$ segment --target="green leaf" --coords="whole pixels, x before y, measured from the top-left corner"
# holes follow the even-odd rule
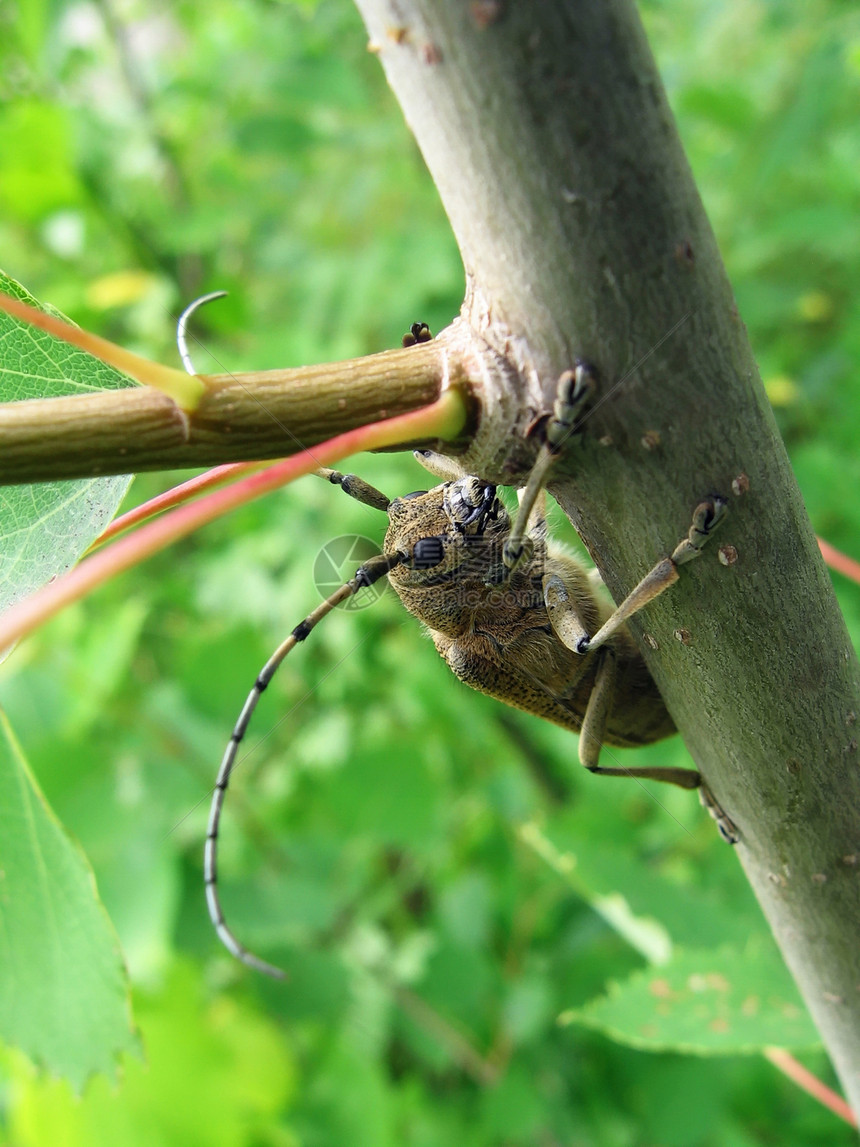
[[[573,808],[562,810],[541,826],[531,822],[521,829],[521,839],[534,850],[623,937],[651,963],[663,963],[670,955],[672,946],[703,948],[729,943],[740,947],[753,933],[769,935],[746,882],[736,874],[725,849],[720,853],[719,841],[697,804],[685,794],[653,794],[665,803],[680,795],[686,800],[691,821],[698,819],[698,831],[709,836],[713,858],[711,870],[722,864],[728,874],[720,891],[692,887],[672,871],[670,862],[648,854],[634,835],[623,831],[623,824],[605,817],[599,802],[603,796],[592,788]],[[664,757],[669,749],[659,746]],[[679,753],[678,764],[685,763]]]
[[[680,950],[666,966],[637,972],[624,982],[613,985],[607,995],[591,1001],[583,1007],[565,1012],[559,1018],[560,1024],[577,1023],[603,1032],[610,1039],[644,1050],[705,1055],[729,1055],[759,1053],[766,1045],[798,1050],[820,1046],[820,1040],[793,982],[772,943],[749,945],[744,951],[726,946],[716,951]]]
[[[130,483],[129,475],[8,487],[0,491],[0,611],[7,608],[71,567],[112,519]],[[133,384],[129,378],[92,356],[22,322],[0,312],[0,403],[123,388]],[[66,318],[53,308],[40,304],[17,282],[0,272],[0,290],[61,318]]]
[[[253,1144],[259,1147],[297,1147],[298,1141],[284,1125],[286,1110],[293,1104],[296,1070],[285,1033],[247,1001],[211,995],[192,966],[177,962],[156,994],[140,994],[140,1023],[150,1062],[125,1061],[121,1089],[102,1078],[95,1079],[80,1099],[59,1081],[30,1078],[15,1064],[16,1089],[19,1101],[13,1142],[22,1145],[62,1144],[66,1147],[191,1147],[234,1147]]]
[[[116,936],[98,899],[91,870],[81,851],[68,838],[42,796],[4,714],[0,713],[0,1037],[54,1073],[65,1076],[78,1090],[93,1072],[113,1073],[118,1052],[138,1048],[131,1024],[126,978]]]

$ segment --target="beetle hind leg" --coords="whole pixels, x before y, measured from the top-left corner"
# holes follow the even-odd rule
[[[740,836],[739,830],[720,805],[707,783],[702,779],[699,789],[699,796],[701,804],[715,821],[719,832],[724,841],[732,845],[738,843]]]
[[[670,766],[638,766],[627,768],[620,766],[600,766],[599,761],[609,717],[615,697],[617,670],[617,660],[614,650],[606,648],[597,653],[599,663],[592,691],[588,701],[580,735],[579,756],[582,765],[595,775],[631,777],[668,783],[687,789],[694,789],[701,786],[702,780],[699,771]]]
[[[595,653],[600,661],[580,733],[579,756],[582,765],[595,775],[630,777],[673,784],[684,789],[698,789],[701,804],[715,821],[721,837],[729,844],[735,845],[740,837],[738,829],[719,803],[699,771],[670,766],[642,766],[627,768],[620,766],[599,766],[599,760],[614,697],[616,677],[616,657],[612,648],[605,648]]]

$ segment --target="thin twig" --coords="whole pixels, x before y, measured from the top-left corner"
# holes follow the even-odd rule
[[[138,506],[113,520],[91,546],[88,553],[106,544],[133,527],[138,526],[161,513],[174,508],[200,494],[263,468],[267,464],[250,462],[226,464],[212,469],[172,488]]]
[[[0,649],[5,649],[68,605],[82,597],[107,580],[235,508],[317,469],[321,462],[334,462],[359,451],[382,448],[414,435],[457,435],[467,415],[458,391],[448,389],[436,403],[419,411],[353,430],[286,459],[262,472],[252,474],[228,487],[177,509],[94,554],[68,573],[11,608],[0,620]]]
[[[841,1097],[798,1062],[787,1050],[776,1047],[764,1048],[762,1055],[798,1086],[838,1116],[855,1128],[859,1125],[852,1108]]]
[[[819,537],[817,541],[824,560],[828,566],[860,585],[860,562],[844,554]]]

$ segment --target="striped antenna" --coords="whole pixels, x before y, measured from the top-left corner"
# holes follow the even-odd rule
[[[217,851],[221,816],[230,780],[237,763],[237,754],[259,700],[281,663],[294,646],[305,639],[318,622],[340,603],[364,588],[372,585],[400,563],[412,560],[407,554],[396,553],[372,558],[358,569],[353,578],[345,583],[301,622],[275,651],[259,674],[238,717],[221,762],[212,796],[204,853],[204,878],[209,915],[219,939],[234,956],[251,968],[278,979],[286,978],[283,970],[259,958],[242,945],[226,923],[217,888]],[[318,474],[358,501],[386,512],[390,499],[355,475],[345,475],[335,470],[321,469]],[[187,329],[189,320],[200,306],[226,295],[226,291],[215,291],[195,299],[179,316],[176,335],[178,349],[186,371],[193,376],[194,368],[187,346]],[[422,337],[426,326],[422,323]]]
[[[359,568],[354,577],[340,587],[301,622],[275,651],[259,674],[239,715],[222,759],[212,797],[204,854],[204,877],[209,915],[218,937],[231,953],[249,967],[278,979],[283,979],[285,975],[281,969],[259,958],[241,944],[226,923],[217,888],[217,852],[221,815],[230,779],[237,762],[237,754],[261,695],[286,656],[295,645],[304,640],[321,619],[339,604],[365,587],[369,587],[406,559],[406,554],[396,553],[374,557]]]

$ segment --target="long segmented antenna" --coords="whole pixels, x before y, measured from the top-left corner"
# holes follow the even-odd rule
[[[178,350],[184,367],[188,374],[192,375],[196,374],[188,349],[186,337],[188,322],[197,309],[209,302],[226,296],[228,292],[224,290],[219,290],[201,296],[190,303],[180,315],[177,323],[176,338]]]
[[[352,579],[344,584],[303,620],[274,652],[261,671],[240,713],[222,758],[213,792],[204,851],[204,877],[209,915],[218,937],[230,952],[249,967],[278,979],[286,977],[283,970],[259,958],[241,944],[226,923],[217,889],[217,848],[221,816],[231,775],[235,767],[237,754],[261,695],[286,656],[295,645],[305,639],[318,622],[342,601],[379,580],[398,564],[409,559],[404,553],[380,555],[361,566]],[[390,499],[362,480],[336,471],[324,469],[319,472],[320,476],[342,487],[347,494],[373,507],[387,511]],[[186,339],[188,321],[201,305],[227,295],[225,290],[208,293],[196,299],[185,308],[177,323],[176,340],[183,366],[189,374],[195,374]]]
[[[412,554],[398,552],[373,558],[359,568],[353,578],[346,582],[304,619],[274,652],[259,674],[237,720],[221,761],[212,797],[204,853],[204,878],[208,911],[217,936],[232,955],[251,968],[278,979],[286,978],[283,970],[261,959],[242,945],[226,923],[217,888],[217,851],[221,816],[231,775],[236,765],[237,754],[260,698],[284,659],[294,646],[304,640],[321,619],[339,604],[363,588],[370,587],[401,563],[426,567],[441,560],[441,546],[427,548],[426,542],[438,539],[424,539],[416,544]],[[317,471],[319,476],[341,487],[345,493],[366,505],[387,512],[391,500],[359,477],[323,468]],[[187,306],[179,317],[176,336],[179,353],[186,371],[193,375],[195,371],[187,346],[186,333],[188,321],[198,308],[208,302],[226,295],[227,291],[215,291],[200,297]],[[416,342],[428,341],[432,336],[426,324],[413,324],[412,333]]]
[[[229,782],[236,763],[237,754],[261,695],[286,656],[297,643],[304,641],[317,623],[341,602],[384,577],[392,568],[409,559],[404,553],[374,557],[359,568],[353,578],[346,582],[304,619],[274,652],[261,671],[244,704],[222,758],[212,798],[204,854],[204,877],[209,915],[219,939],[234,956],[250,967],[278,979],[283,979],[285,974],[281,969],[259,958],[241,944],[226,924],[217,889],[217,849],[221,815]]]

